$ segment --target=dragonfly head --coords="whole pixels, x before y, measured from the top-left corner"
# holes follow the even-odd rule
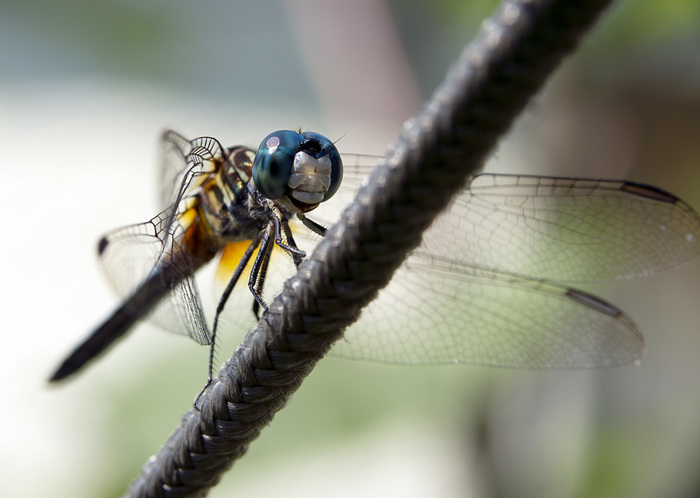
[[[257,152],[253,165],[253,179],[257,189],[267,198],[283,202],[285,206],[296,212],[308,212],[334,195],[342,182],[343,169],[340,155],[333,143],[327,138],[317,133],[282,130],[271,133],[263,140]]]

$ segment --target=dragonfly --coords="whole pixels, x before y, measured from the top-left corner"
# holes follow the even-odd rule
[[[638,362],[644,351],[644,339],[634,322],[616,306],[568,284],[600,282],[648,275],[682,265],[700,254],[700,217],[687,203],[660,188],[629,181],[480,173],[472,177],[444,214],[439,216],[378,297],[332,349],[341,356],[387,363],[414,364],[464,363],[509,368],[548,369],[589,368]],[[276,272],[273,256],[282,254],[294,269],[306,256],[302,241],[311,249],[365,180],[377,157],[340,154],[332,141],[318,133],[281,130],[266,136],[256,151],[243,146],[225,148],[213,137],[189,140],[170,130],[163,133],[160,202],[162,212],[147,222],[114,230],[105,235],[98,244],[99,258],[123,302],[58,368],[50,380],[55,382],[73,375],[144,318],[210,347],[209,378],[212,372],[213,348],[221,320],[250,322],[268,311],[264,293]],[[210,328],[194,275],[209,262],[219,259],[217,275],[224,283]],[[230,300],[244,273],[247,277],[248,312]],[[318,222],[306,216],[317,208]]]

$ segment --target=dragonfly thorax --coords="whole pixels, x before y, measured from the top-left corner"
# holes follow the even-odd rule
[[[204,224],[207,231],[220,243],[253,239],[271,218],[266,200],[256,190],[251,177],[251,166],[254,152],[244,147],[236,147],[229,150],[229,162],[216,169],[202,184],[197,195],[197,209],[199,218]]]

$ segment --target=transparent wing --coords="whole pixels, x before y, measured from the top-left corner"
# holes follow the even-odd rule
[[[145,311],[148,303],[132,302],[135,309],[144,308],[144,315],[159,326],[176,333],[189,336],[200,344],[210,344],[210,339],[192,270],[186,258],[178,258],[178,265],[160,263],[169,260],[174,250],[173,246],[185,230],[180,218],[168,225],[166,220],[171,219],[171,210],[166,210],[147,222],[120,228],[109,233],[102,238],[99,249],[100,259],[103,268],[117,294],[124,299],[128,299],[136,295],[139,288],[160,265],[162,271],[169,271],[175,274],[173,281],[177,282],[172,288],[150,312]]]
[[[163,328],[181,335],[188,336],[200,344],[205,345],[211,344],[211,334],[208,328],[205,315],[194,275],[194,270],[185,258],[176,265],[172,265],[167,269],[174,273],[176,283],[171,290],[155,307],[148,315],[149,319]]]
[[[422,251],[475,266],[551,280],[589,282],[641,276],[679,266],[700,254],[700,221],[693,209],[676,197],[657,188],[633,182],[546,177],[481,174],[474,177],[467,188],[454,202],[446,214],[438,218],[423,240]]]
[[[162,137],[162,187],[159,200],[164,209],[160,214],[147,222],[122,228],[109,233],[100,242],[100,259],[107,275],[119,295],[126,299],[135,294],[147,278],[158,268],[162,271],[171,271],[176,276],[173,288],[148,314],[148,318],[168,330],[191,337],[200,344],[210,344],[210,336],[193,274],[194,270],[188,256],[180,251],[178,258],[170,259],[174,252],[178,250],[179,241],[192,221],[193,196],[205,175],[215,170],[225,158],[218,142],[207,136],[190,141],[171,131],[166,131]]]
[[[199,186],[198,180],[216,169],[218,165],[226,160],[222,147],[216,139],[209,137],[200,137],[193,140],[188,140],[172,130],[166,130],[161,137],[161,160],[159,202],[159,208],[164,210],[173,205],[178,206],[180,202]]]
[[[468,186],[426,232],[422,242],[360,319],[333,350],[343,356],[395,363],[441,363],[459,361],[483,365],[536,368],[560,368],[614,365],[635,361],[643,352],[643,339],[632,322],[618,309],[589,295],[545,280],[590,282],[642,276],[681,265],[700,254],[700,220],[694,210],[677,197],[654,187],[626,181],[605,181],[565,178],[483,174],[473,177]],[[368,156],[352,156],[346,163],[345,185],[351,187],[335,201],[341,205],[351,198],[376,159]],[[327,218],[329,224],[338,217],[336,208]],[[323,205],[318,214],[327,214]]]
[[[612,306],[584,293],[546,282],[471,267],[414,253],[397,272],[392,281],[367,308],[360,319],[333,348],[333,353],[346,357],[402,364],[458,363],[515,368],[549,369],[554,368],[583,368],[620,365],[640,359],[644,349],[643,337],[627,316]]]
[[[127,226],[108,232],[100,241],[98,251],[101,264],[115,292],[122,298],[128,297],[135,292],[155,268],[165,253],[165,241],[169,227],[165,224],[171,216],[171,210],[166,210],[144,223]]]
[[[700,255],[700,220],[696,212],[682,200],[658,188],[634,182],[514,175],[480,174],[473,177],[468,185],[456,198],[448,210],[439,217],[424,235],[421,251],[468,265],[552,280],[572,282],[598,282],[642,276],[677,267]],[[371,156],[350,155],[344,157],[346,171],[343,182],[349,188],[330,201],[343,206],[350,201],[377,159]],[[340,210],[336,208],[328,213],[322,204],[318,217],[325,223],[331,224],[338,219]]]

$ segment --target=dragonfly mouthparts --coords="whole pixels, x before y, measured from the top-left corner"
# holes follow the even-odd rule
[[[317,204],[322,202],[331,184],[331,171],[332,167],[330,157],[326,155],[319,158],[316,158],[302,151],[295,155],[292,172],[287,183],[291,196],[298,201],[307,204]]]

